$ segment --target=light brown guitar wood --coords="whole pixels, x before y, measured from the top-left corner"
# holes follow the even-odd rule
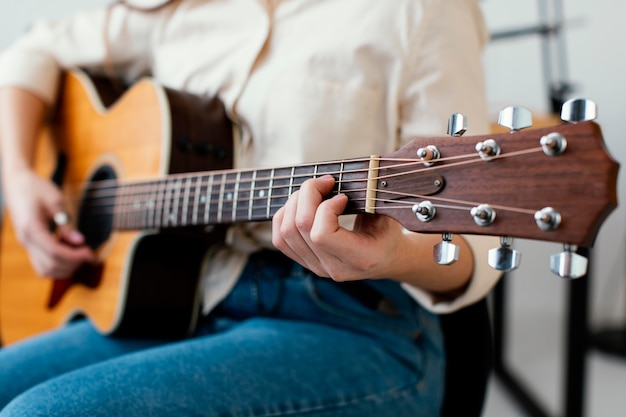
[[[75,209],[77,195],[69,195],[73,190],[70,184],[82,184],[102,158],[109,158],[125,179],[152,178],[163,175],[165,139],[169,133],[164,131],[164,111],[159,88],[149,81],[139,82],[108,111],[101,107],[98,99],[86,80],[76,73],[69,73],[63,85],[61,109],[53,126],[63,126],[63,131],[47,132],[43,135],[37,153],[37,165],[41,175],[50,176],[56,164],[58,151],[68,156],[64,182],[68,204]],[[52,280],[36,276],[29,262],[28,255],[16,239],[12,229],[10,215],[6,214],[3,221],[0,270],[0,331],[4,345],[58,326],[80,311],[88,315],[100,331],[107,333],[116,326],[122,306],[121,291],[125,286],[123,269],[127,266],[127,259],[139,232],[132,231],[116,232],[98,255],[107,258],[101,282],[96,291],[80,285],[72,287],[53,310],[47,307],[52,285]],[[10,316],[11,320],[1,319]]]

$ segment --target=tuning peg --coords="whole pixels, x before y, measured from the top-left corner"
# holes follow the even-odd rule
[[[448,121],[448,125],[447,132],[448,135],[458,137],[463,135],[467,130],[467,120],[465,115],[459,113],[455,113],[450,116]]]
[[[415,204],[412,208],[413,213],[414,213],[419,221],[424,222],[429,222],[435,217],[436,213],[436,207],[430,201],[426,200],[418,204]]]
[[[532,113],[526,108],[519,106],[511,106],[500,111],[498,121],[499,125],[509,128],[511,132],[518,131],[532,126]]]
[[[588,259],[580,254],[576,253],[577,247],[576,245],[565,244],[563,252],[551,255],[550,258],[550,267],[551,271],[560,277],[574,279],[582,277],[587,274]]]
[[[432,145],[427,146],[422,148],[417,149],[417,155],[419,159],[423,162],[425,166],[430,166],[434,165],[441,156],[440,152],[436,146]]]
[[[452,264],[458,260],[460,250],[459,246],[452,243],[451,242],[454,234],[448,233],[444,233],[442,237],[442,241],[436,245],[435,244],[433,258],[436,263],[442,265],[448,265]]]
[[[570,123],[575,123],[583,121],[595,120],[597,116],[597,104],[591,100],[580,98],[567,100],[562,106],[561,113],[561,119]]]
[[[521,256],[520,252],[511,248],[513,238],[506,236],[500,238],[501,247],[488,250],[488,264],[493,268],[500,271],[507,272],[511,271],[519,267],[520,260]]]

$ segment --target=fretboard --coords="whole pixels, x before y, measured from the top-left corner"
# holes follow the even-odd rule
[[[291,194],[298,190],[304,181],[329,174],[336,179],[335,188],[328,197],[341,193],[348,195],[349,201],[346,213],[356,213],[364,211],[365,205],[368,172],[368,160],[357,159],[329,163],[248,170],[213,171],[193,174],[177,175],[147,182],[120,184],[110,187],[105,194],[114,194],[113,225],[117,230],[131,230],[224,224],[270,220]],[[90,204],[100,204],[96,198],[90,198]]]

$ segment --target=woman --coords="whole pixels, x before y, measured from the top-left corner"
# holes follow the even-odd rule
[[[168,415],[301,415],[366,416],[438,415],[442,399],[445,358],[437,313],[453,311],[483,298],[498,276],[483,274],[464,238],[454,238],[462,253],[455,264],[441,267],[432,260],[432,248],[441,238],[406,232],[397,222],[380,215],[359,215],[352,226],[341,215],[348,201],[344,193],[325,200],[337,180],[328,175],[306,181],[268,223],[252,223],[230,228],[226,243],[215,251],[203,274],[202,316],[191,337],[179,342],[102,336],[86,320],[2,349],[0,358],[0,416],[29,415]],[[0,57],[0,128],[5,196],[17,235],[28,251],[34,268],[42,277],[66,278],[82,263],[94,261],[94,252],[85,244],[84,237],[62,215],[68,210],[57,187],[32,172],[32,151],[39,126],[54,103],[61,71],[79,66],[97,74],[114,75],[129,83],[147,74],[169,88],[221,98],[231,119],[240,127],[235,163],[237,168],[262,167],[389,153],[419,135],[442,135],[449,114],[460,111],[468,116],[473,133],[486,132],[486,115],[480,53],[486,37],[477,1],[275,0],[186,0],[169,2],[131,1],[53,21],[40,21]],[[59,231],[52,235],[47,224],[56,219]]]

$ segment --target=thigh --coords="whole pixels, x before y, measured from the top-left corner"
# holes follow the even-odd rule
[[[253,318],[240,323],[219,334],[200,337],[127,355],[72,372],[39,385],[18,398],[4,410],[1,417],[22,415],[35,416],[189,416],[271,416],[290,415],[360,417],[391,415],[395,417],[436,415],[431,403],[427,379],[416,376],[414,364],[408,364],[367,336],[321,324],[292,320]]]
[[[119,339],[107,337],[100,334],[85,320],[80,320],[69,324],[61,328],[0,349],[0,409],[17,395],[35,385],[70,371],[118,356],[130,352],[163,343],[162,341]]]

